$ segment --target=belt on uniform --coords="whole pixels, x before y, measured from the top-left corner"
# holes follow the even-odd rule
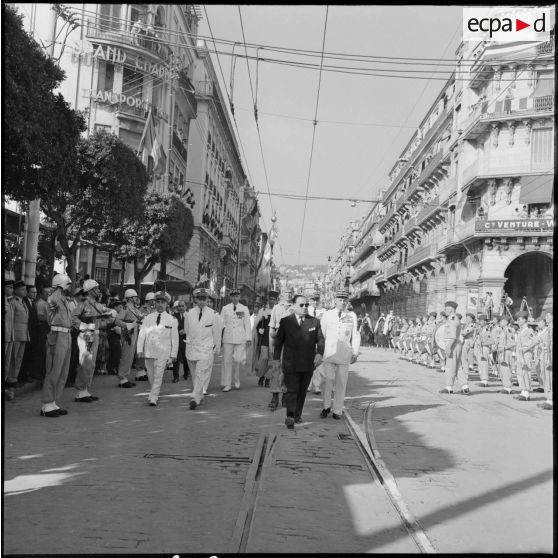
[[[69,332],[70,330],[70,328],[63,327],[59,326],[51,326],[51,331],[64,332]]]

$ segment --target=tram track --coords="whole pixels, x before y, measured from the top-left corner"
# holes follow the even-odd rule
[[[364,432],[351,417],[349,412],[345,409],[343,416],[348,427],[366,463],[373,478],[378,479],[409,535],[421,553],[437,553],[437,552],[418,521],[409,510],[397,486],[395,479],[385,464],[378,450],[371,427],[371,414],[374,406],[371,402],[366,408],[363,419]]]

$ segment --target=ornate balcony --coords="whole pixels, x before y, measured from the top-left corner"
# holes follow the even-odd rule
[[[350,280],[352,284],[362,281],[380,270],[380,264],[376,257],[372,257],[369,261],[364,264],[360,269],[355,270],[355,272]]]
[[[437,257],[438,249],[438,243],[434,243],[429,245],[420,247],[416,249],[413,253],[408,256],[407,261],[407,268],[410,269],[419,265],[432,261]]]

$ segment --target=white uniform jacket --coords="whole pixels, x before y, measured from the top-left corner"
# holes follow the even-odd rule
[[[358,331],[356,315],[352,312],[342,312],[340,318],[338,309],[333,309],[325,312],[321,320],[321,327],[325,340],[325,348],[323,358],[324,362],[329,362],[337,364],[349,364],[353,355],[358,356],[361,338]]]
[[[221,320],[224,328],[223,339],[223,343],[241,344],[252,340],[252,333],[250,321],[250,313],[248,308],[240,303],[236,305],[236,312],[233,308],[233,302],[223,307],[221,314]]]
[[[199,319],[200,308],[196,306],[186,313],[184,324],[186,335],[186,358],[193,361],[206,360],[215,352],[219,352],[221,344],[221,332],[222,330],[220,317],[215,311],[207,307],[203,308],[201,320]]]
[[[143,353],[144,358],[150,358],[160,360],[172,358],[176,358],[178,350],[179,339],[178,334],[178,323],[176,319],[166,312],[160,314],[161,318],[158,326],[156,323],[158,312],[147,315],[144,319],[140,329],[137,344],[137,353]]]

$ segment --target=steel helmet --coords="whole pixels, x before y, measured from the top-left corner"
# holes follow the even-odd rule
[[[133,289],[127,289],[124,294],[124,298],[138,297],[136,296],[138,296],[137,292]]]
[[[71,283],[73,283],[67,274],[56,274],[53,278],[52,283],[52,288],[61,287],[64,289]]]
[[[99,286],[98,282],[92,279],[87,279],[89,280],[84,281],[83,286],[83,288],[82,286],[84,292],[88,292],[93,289]]]
[[[145,298],[146,303],[148,301],[154,300],[155,296],[155,293],[153,292],[148,292]]]

